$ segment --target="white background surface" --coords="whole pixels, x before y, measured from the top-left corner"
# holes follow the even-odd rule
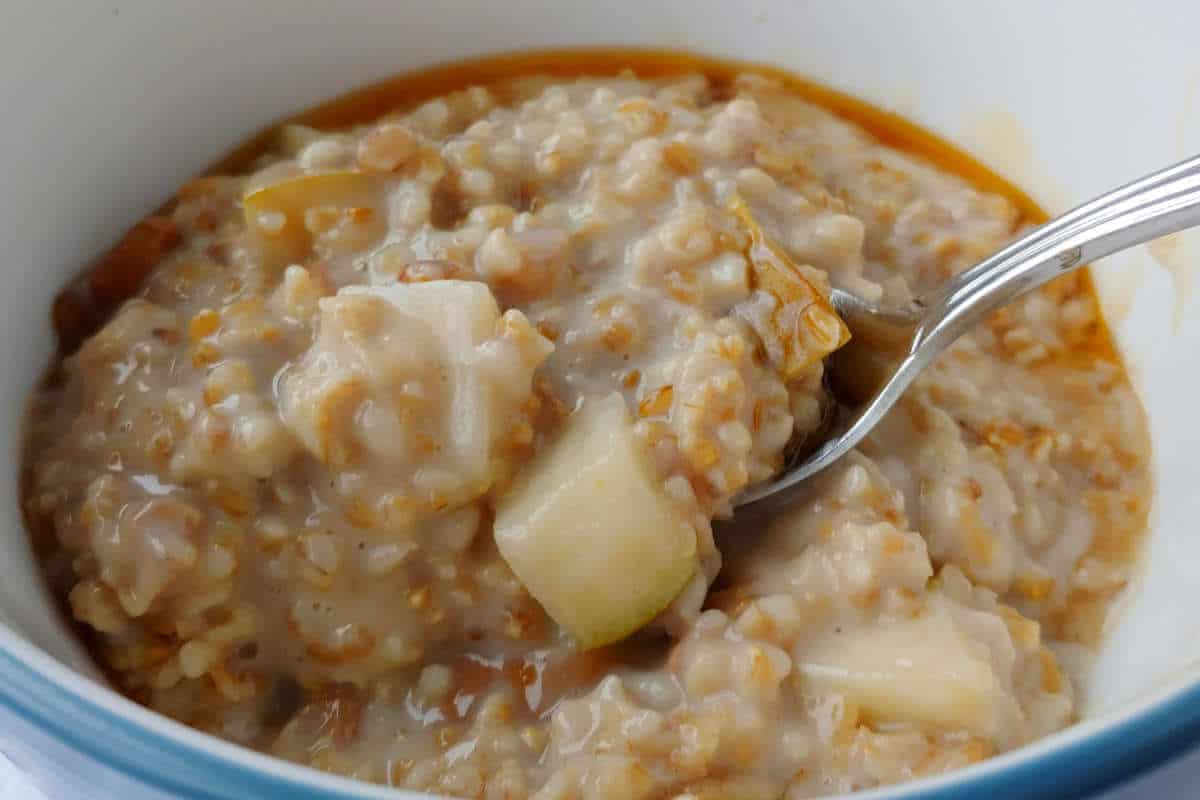
[[[147,790],[112,770],[70,750],[60,743],[34,729],[0,708],[0,800],[177,800],[161,792]],[[1112,791],[1098,796],[1092,800],[1191,800],[1200,794],[1200,749]]]

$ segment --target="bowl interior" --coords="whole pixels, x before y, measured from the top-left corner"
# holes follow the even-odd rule
[[[485,52],[551,46],[618,44],[686,48],[782,66],[904,114],[969,149],[1036,197],[1052,213],[1189,154],[1200,137],[1200,84],[1190,32],[1200,27],[1200,4],[1108,4],[1038,3],[968,4],[948,0],[866,5],[755,0],[741,7],[713,0],[560,4],[511,0],[500,11],[485,0],[461,0],[416,8],[387,0],[351,0],[307,11],[286,0],[211,0],[202,7],[142,1],[91,6],[49,1],[17,12],[0,53],[0,96],[9,112],[0,135],[7,164],[0,194],[5,279],[12,282],[0,298],[0,340],[10,344],[0,375],[1,433],[11,454],[1,467],[11,500],[0,507],[0,650],[21,637],[84,675],[97,676],[43,592],[15,504],[19,424],[26,393],[50,354],[49,303],[56,287],[185,179],[259,125],[354,86],[417,66]],[[1144,570],[1127,596],[1096,666],[1085,713],[1093,715],[1127,704],[1200,664],[1200,616],[1191,611],[1191,590],[1200,583],[1200,540],[1191,530],[1200,513],[1200,493],[1191,488],[1191,457],[1200,444],[1193,399],[1200,388],[1193,354],[1200,346],[1200,302],[1192,288],[1192,264],[1200,259],[1200,238],[1194,233],[1106,260],[1096,271],[1104,304],[1150,415],[1158,490]],[[1111,57],[1134,46],[1138,59]]]

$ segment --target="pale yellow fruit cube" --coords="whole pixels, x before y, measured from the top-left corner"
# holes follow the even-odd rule
[[[696,533],[685,512],[667,496],[637,438],[624,401],[616,395],[588,401],[567,420],[564,434],[526,468],[514,488],[496,504],[495,536],[499,549],[518,577],[552,617],[586,649],[614,642],[638,630],[666,608],[695,574],[698,564]]]
[[[938,603],[915,618],[846,626],[827,633],[795,655],[804,692],[815,694],[840,693],[855,703],[869,723],[910,723],[952,730],[963,730],[988,739],[995,738],[1011,715],[1014,703],[994,665],[987,644],[974,640],[945,607]]]

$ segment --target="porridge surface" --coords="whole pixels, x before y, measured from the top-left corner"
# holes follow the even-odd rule
[[[55,366],[32,400],[25,503],[48,575],[117,685],[143,703],[193,726],[288,759],[375,782],[458,796],[496,798],[799,798],[897,782],[969,764],[1069,725],[1110,601],[1129,579],[1150,496],[1144,415],[1110,344],[1085,275],[1069,276],[997,314],[941,357],[860,449],[824,474],[788,514],[717,529],[739,490],[780,470],[786,450],[818,435],[831,409],[821,362],[846,336],[824,297],[832,284],[882,302],[907,301],[998,248],[1023,224],[1014,203],[895,149],[764,75],[618,77],[522,78],[453,92],[340,133],[289,125],[246,175],[204,177],[186,185],[167,211],[142,223],[54,308],[60,327],[84,326],[97,309],[116,309]],[[509,528],[530,536],[517,497],[570,483],[587,448],[554,444],[598,430],[624,466],[611,488],[558,501],[546,538],[571,525],[619,546],[562,577],[545,570],[545,548],[504,549]],[[646,587],[637,570],[612,631],[596,627],[612,610],[583,591],[556,606],[530,596],[623,579],[616,519],[666,538],[628,542],[685,565]]]

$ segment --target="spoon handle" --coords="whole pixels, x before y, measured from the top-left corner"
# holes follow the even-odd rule
[[[1115,189],[1043,225],[944,284],[926,301],[927,309],[915,335],[911,354],[921,353],[924,364],[990,312],[1058,276],[1100,258],[1174,232],[1200,225],[1200,155]]]

